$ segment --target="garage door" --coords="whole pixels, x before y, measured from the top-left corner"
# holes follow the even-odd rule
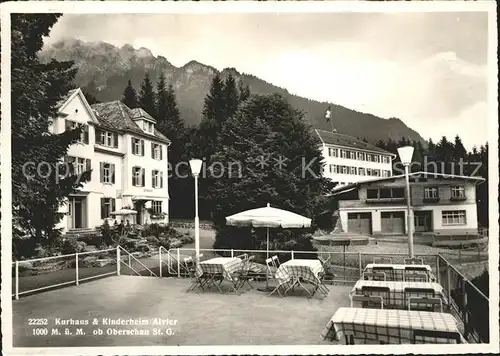
[[[351,233],[367,234],[371,234],[371,213],[348,213],[348,232]]]
[[[382,232],[384,233],[405,234],[405,226],[404,219],[405,215],[404,212],[381,212],[381,224]]]

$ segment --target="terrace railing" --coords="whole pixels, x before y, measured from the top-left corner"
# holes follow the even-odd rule
[[[21,296],[65,286],[76,285],[88,281],[113,275],[128,274],[135,274],[141,276],[147,275],[158,277],[155,273],[132,254],[127,251],[120,246],[114,248],[100,250],[84,252],[26,260],[16,261],[12,263],[13,286],[12,295],[16,300]]]
[[[416,254],[415,258],[421,258],[425,264],[430,266],[437,280],[443,287],[451,306],[451,311],[463,325],[464,336],[472,342],[489,342],[489,328],[488,324],[489,312],[489,298],[474,285],[454,266],[440,254]],[[307,259],[314,259],[318,258],[329,259],[329,269],[335,277],[329,281],[335,284],[353,284],[360,279],[367,264],[373,263],[375,259],[383,257],[390,258],[393,264],[403,264],[408,255],[404,253],[389,253],[385,254],[360,252],[302,251],[269,250],[269,256],[277,255],[282,263],[292,259],[302,258]],[[179,277],[186,276],[182,262],[185,257],[194,256],[195,250],[191,248],[178,248],[168,250],[164,249],[160,257],[160,265],[168,266],[164,274]],[[204,259],[209,259],[215,257],[234,257],[245,253],[254,256],[256,262],[265,265],[266,251],[260,250],[214,249],[200,249]]]

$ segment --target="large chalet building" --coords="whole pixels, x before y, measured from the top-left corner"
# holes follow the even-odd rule
[[[371,179],[374,177],[390,177],[392,174],[392,160],[395,155],[380,148],[353,137],[335,132],[327,131],[316,129],[314,133],[319,137],[321,144],[320,148],[325,164],[323,176],[333,181],[338,183],[337,187],[339,188],[346,185]]]
[[[127,208],[137,211],[136,224],[151,222],[154,217],[156,222],[168,222],[169,203],[168,184],[168,148],[170,141],[155,128],[156,121],[143,109],[131,109],[119,101],[101,103],[90,106],[79,88],[69,92],[59,106],[59,114],[50,127],[52,133],[59,133],[83,123],[84,129],[79,142],[70,147],[64,160],[72,166],[75,173],[80,173],[92,169],[91,179],[85,183],[79,191],[71,195],[59,211],[65,214],[58,227],[66,231],[94,228],[101,225],[105,219],[110,218],[110,213],[118,209]]]

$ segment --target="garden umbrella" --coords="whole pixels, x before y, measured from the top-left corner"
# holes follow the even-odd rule
[[[269,202],[266,207],[248,210],[226,217],[226,224],[230,226],[238,226],[267,227],[267,237],[266,258],[269,258],[269,228],[275,228],[279,227],[286,228],[303,228],[311,226],[311,219],[302,216],[292,212],[271,207]],[[266,277],[266,290],[268,290],[268,278]]]
[[[279,227],[286,228],[305,228],[311,226],[311,219],[302,216],[292,212],[272,207],[268,203],[266,207],[248,210],[226,217],[226,224],[230,226],[238,226],[267,227],[267,246],[266,255],[269,259],[269,228],[275,228]]]

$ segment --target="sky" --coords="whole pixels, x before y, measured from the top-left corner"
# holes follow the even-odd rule
[[[178,67],[193,60],[221,69],[234,66],[239,72],[251,74],[306,98],[335,103],[358,111],[371,113],[384,118],[398,117],[427,139],[439,140],[443,135],[452,139],[458,133],[467,148],[485,143],[488,135],[487,78],[488,25],[486,13],[477,12],[459,13],[254,13],[208,14],[64,14],[50,34],[47,44],[69,36],[88,41],[102,41],[120,46],[127,44],[150,49],[154,55],[161,55]]]

